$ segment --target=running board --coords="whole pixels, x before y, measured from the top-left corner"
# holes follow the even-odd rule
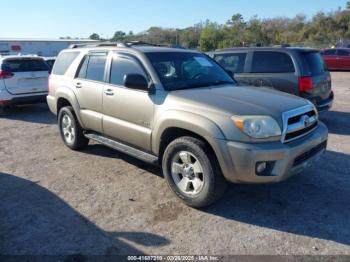
[[[138,159],[152,164],[156,164],[158,161],[158,157],[155,156],[146,152],[140,150],[127,145],[96,133],[87,133],[83,134],[88,138],[96,141],[111,148],[121,152],[129,155]]]

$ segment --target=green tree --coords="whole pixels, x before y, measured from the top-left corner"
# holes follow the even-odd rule
[[[214,50],[220,47],[220,43],[223,39],[223,34],[222,30],[218,24],[207,21],[201,33],[199,42],[200,50],[206,52],[204,51],[209,51]]]
[[[90,35],[89,38],[89,39],[94,40],[100,40],[100,36],[96,33],[94,33]]]
[[[114,35],[111,40],[116,42],[119,41],[124,41],[126,37],[126,33],[122,31],[116,31]]]

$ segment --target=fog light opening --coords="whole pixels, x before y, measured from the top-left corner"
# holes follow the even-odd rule
[[[259,176],[272,176],[272,172],[275,162],[267,161],[263,161],[265,162],[257,162],[256,165],[256,174]]]
[[[258,174],[263,173],[267,168],[267,163],[265,162],[260,162],[262,163],[258,163],[256,169],[256,170]]]

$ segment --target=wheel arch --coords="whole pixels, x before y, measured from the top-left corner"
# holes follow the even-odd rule
[[[205,137],[212,137],[220,139],[225,139],[224,135],[220,129],[215,123],[208,119],[199,115],[194,114],[186,112],[171,111],[173,112],[168,112],[162,115],[155,126],[154,130],[156,130],[152,135],[152,151],[161,158],[165,148],[170,142],[179,137],[186,136],[192,136],[202,140],[206,143],[213,149],[212,145]]]
[[[60,87],[56,92],[57,101],[56,104],[57,115],[62,107],[67,106],[71,106],[73,109],[76,116],[78,120],[80,125],[84,128],[84,126],[81,118],[79,113],[80,111],[80,106],[75,95],[73,91],[66,87]]]

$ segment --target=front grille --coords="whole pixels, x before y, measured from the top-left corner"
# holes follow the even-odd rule
[[[286,134],[285,139],[285,141],[290,141],[294,139],[307,134],[311,131],[317,127],[318,123],[316,121],[315,123],[308,127],[301,130],[296,131],[291,133]]]
[[[310,111],[306,113],[305,114],[299,115],[289,118],[288,123],[288,125],[294,124],[300,121],[300,118],[304,115],[309,115],[307,116],[311,117],[316,115],[315,111]]]
[[[308,160],[323,150],[325,150],[327,147],[327,141],[324,142],[313,148],[309,151],[297,157],[294,162],[293,167],[298,166],[302,164],[306,161]]]
[[[305,136],[310,133],[317,128],[318,124],[318,115],[313,106],[308,105],[303,107],[290,111],[283,113],[283,125],[284,127],[282,137],[282,142],[287,143],[295,140]]]

